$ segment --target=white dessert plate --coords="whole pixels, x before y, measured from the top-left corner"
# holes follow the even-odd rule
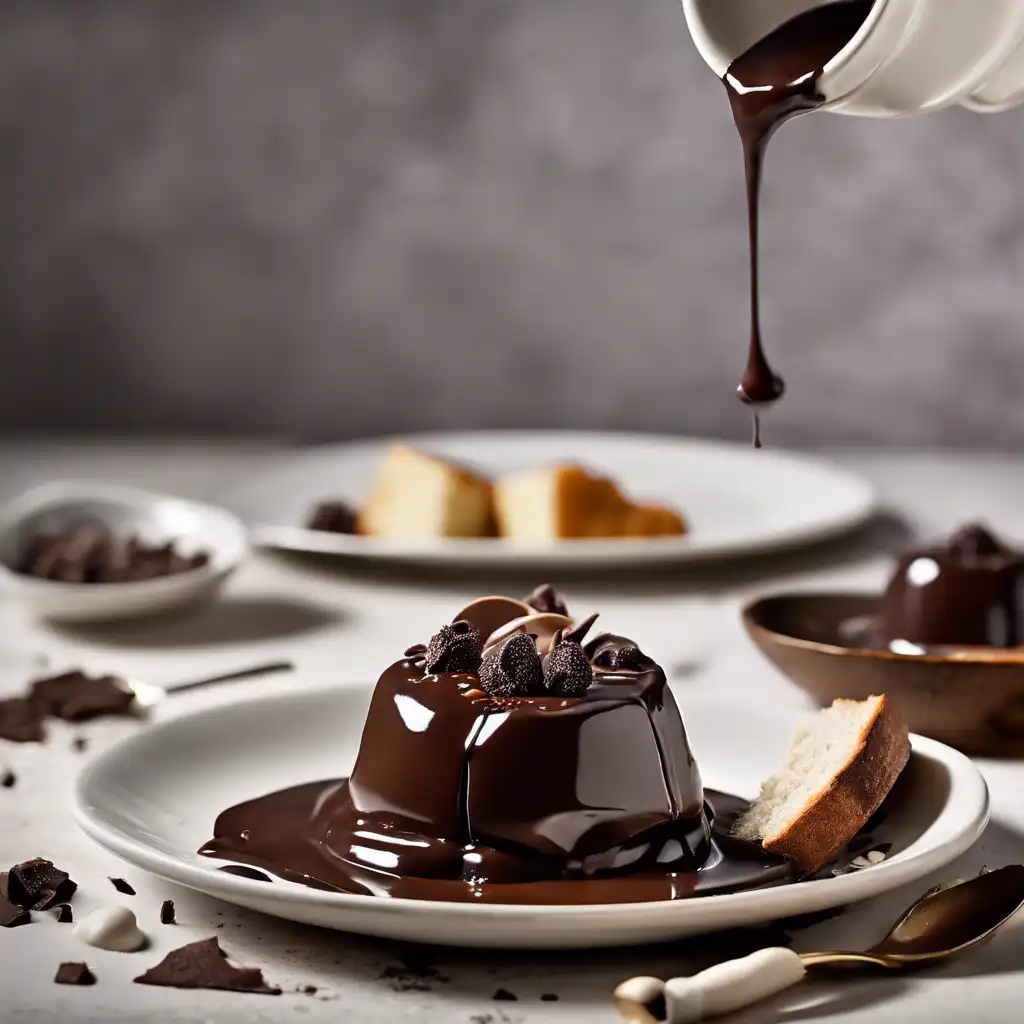
[[[654,435],[540,431],[425,434],[297,451],[278,458],[224,500],[249,525],[252,543],[287,550],[435,564],[605,567],[667,561],[691,561],[765,552],[809,544],[843,533],[863,522],[875,509],[875,494],[865,480],[821,460],[772,449],[754,450],[750,446]],[[542,547],[521,545],[500,539],[452,539],[402,542],[306,530],[303,526],[313,505],[330,498],[358,505],[368,493],[389,444],[396,440],[472,465],[491,475],[558,462],[577,462],[618,482],[630,498],[671,505],[685,513],[691,532],[684,537],[563,541]]]
[[[131,618],[163,612],[206,599],[217,591],[245,558],[249,550],[245,528],[239,519],[221,508],[124,485],[95,482],[64,481],[47,484],[29,491],[0,510],[0,582],[23,603],[41,617],[67,621],[102,621]],[[68,583],[30,577],[16,572],[18,554],[27,537],[37,533],[56,534],[84,522],[100,523],[118,535],[134,535],[152,545],[174,542],[182,554],[209,553],[209,564],[172,575],[136,582],[88,584]]]
[[[346,774],[354,761],[370,692],[368,687],[310,691],[246,701],[182,717],[148,728],[114,746],[84,768],[75,788],[75,811],[81,827],[98,843],[130,863],[198,891],[278,917],[336,929],[396,939],[456,945],[519,948],[595,947],[655,942],[797,915],[863,900],[921,878],[956,858],[975,842],[988,820],[988,792],[982,776],[968,758],[936,741],[914,736],[912,760],[887,805],[887,814],[874,836],[893,845],[887,860],[852,874],[766,889],[669,902],[564,907],[461,904],[328,893],[294,883],[257,881],[218,871],[218,862],[197,856],[196,851],[211,835],[216,814],[234,804],[283,787]],[[791,735],[805,716],[687,702],[684,711],[691,742],[707,785],[750,797],[779,761]]]

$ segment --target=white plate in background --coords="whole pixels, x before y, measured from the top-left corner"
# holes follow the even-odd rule
[[[598,568],[670,561],[689,561],[768,552],[821,541],[857,527],[873,513],[877,501],[870,485],[859,477],[819,459],[773,449],[657,435],[543,431],[424,434],[299,450],[276,458],[223,500],[248,524],[253,544],[295,551],[436,564],[550,566]],[[357,506],[366,497],[389,444],[398,441],[469,464],[491,475],[558,462],[576,462],[614,479],[631,499],[671,505],[686,515],[691,533],[682,537],[562,541],[546,547],[524,546],[500,539],[447,539],[435,541],[390,541],[303,529],[311,508],[322,500],[339,499]]]
[[[920,879],[958,857],[976,841],[988,819],[988,791],[981,774],[967,757],[933,740],[914,736],[911,762],[886,805],[887,814],[873,835],[892,846],[889,857],[878,865],[838,877],[745,892],[666,902],[589,906],[475,905],[331,893],[280,880],[270,884],[218,871],[217,862],[195,853],[210,836],[218,813],[232,805],[284,787],[346,774],[357,752],[370,691],[369,687],[298,692],[248,700],[182,717],[145,729],[115,745],[84,768],[75,788],[75,812],[80,825],[98,843],[130,863],[198,891],[275,916],[334,929],[408,941],[504,948],[549,948],[614,946],[666,941],[700,933],[756,924],[857,902]],[[803,714],[688,702],[684,707],[687,729],[706,786],[751,797],[779,762],[793,732],[806,720]]]

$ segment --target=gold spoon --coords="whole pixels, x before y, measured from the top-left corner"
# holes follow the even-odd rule
[[[882,941],[864,952],[830,951],[799,954],[783,947],[762,949],[744,958],[720,964],[691,977],[677,978],[665,982],[649,977],[632,978],[618,986],[613,996],[621,1017],[632,1024],[687,1024],[722,1016],[753,1004],[798,982],[809,967],[843,964],[869,965],[890,970],[916,969],[945,959],[985,942],[1024,905],[1024,865],[1010,865],[968,880],[929,890],[902,915]]]

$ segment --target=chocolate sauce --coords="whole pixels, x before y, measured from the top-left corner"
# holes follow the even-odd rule
[[[747,364],[737,391],[739,398],[754,409],[754,446],[761,447],[759,412],[783,396],[785,383],[770,367],[762,345],[759,303],[759,205],[762,172],[767,144],[778,127],[791,118],[822,106],[826,98],[817,91],[817,84],[826,64],[849,43],[869,15],[874,0],[844,0],[806,11],[782,25],[731,63],[724,79],[743,149],[747,196],[750,264],[751,333]]]
[[[908,644],[927,650],[964,646],[1015,647],[1024,644],[1024,552],[1013,551],[980,525],[972,524],[957,531],[946,544],[909,551],[899,559],[895,572],[883,596],[875,629],[875,645],[896,650]]]
[[[484,865],[505,879],[497,882],[404,874],[405,865],[373,868],[370,864],[343,857],[322,838],[324,819],[349,800],[347,779],[311,783],[264,796],[224,811],[217,819],[214,838],[199,851],[203,855],[260,869],[279,878],[323,890],[384,897],[438,900],[447,902],[552,905],[607,904],[681,899],[780,884],[795,879],[790,865],[754,846],[728,836],[732,821],[748,804],[738,798],[708,791],[708,803],[716,825],[708,861],[700,870],[651,867],[632,874],[582,876],[574,878],[542,877],[556,865],[539,857],[535,859],[479,848],[450,851],[443,840],[417,851],[421,855],[417,870],[423,870],[425,860],[434,856],[440,865],[467,854],[482,853],[490,858]]]

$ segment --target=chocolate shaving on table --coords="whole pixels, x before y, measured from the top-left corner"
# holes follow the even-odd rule
[[[70,722],[81,722],[108,715],[118,716],[130,713],[135,698],[132,690],[121,680],[114,676],[91,676],[80,670],[72,670],[58,675],[37,680],[30,685],[30,699],[47,714]]]
[[[518,996],[503,987],[496,990],[492,998],[496,1001],[518,1001]]]
[[[171,952],[156,966],[134,979],[136,983],[185,989],[215,989],[273,995],[279,995],[282,989],[266,986],[261,969],[232,966],[215,937],[191,943]]]
[[[58,923],[67,923],[69,924],[74,922],[72,908],[69,904],[65,903],[55,908]]]
[[[11,768],[3,768],[0,772],[0,788],[11,789],[17,784],[17,777]]]
[[[51,861],[39,857],[13,866],[8,873],[6,897],[13,903],[25,910],[45,910],[69,901],[77,889],[77,885],[67,873],[55,867]]]
[[[17,697],[0,701],[0,739],[17,743],[44,742],[46,734],[44,726],[45,712],[27,698]]]
[[[80,736],[75,736],[72,742],[72,747],[74,751],[80,753],[86,750],[88,743],[87,738]]]
[[[4,897],[0,897],[0,927],[7,928],[11,928],[30,923],[31,919],[30,912],[12,903]]]
[[[325,501],[316,506],[307,519],[306,528],[311,530],[341,534],[356,534],[358,511],[347,503],[340,501]]]
[[[537,612],[558,614],[569,617],[569,613],[564,595],[550,584],[541,584],[522,600]]]
[[[173,900],[163,900],[160,911],[160,923],[166,925],[171,925],[176,923],[176,919],[175,906]]]
[[[136,891],[126,879],[119,877],[109,877],[109,880],[116,890],[123,894],[132,896],[136,895]]]
[[[96,979],[86,963],[65,962],[60,965],[54,979],[56,984],[79,985],[95,985]]]

